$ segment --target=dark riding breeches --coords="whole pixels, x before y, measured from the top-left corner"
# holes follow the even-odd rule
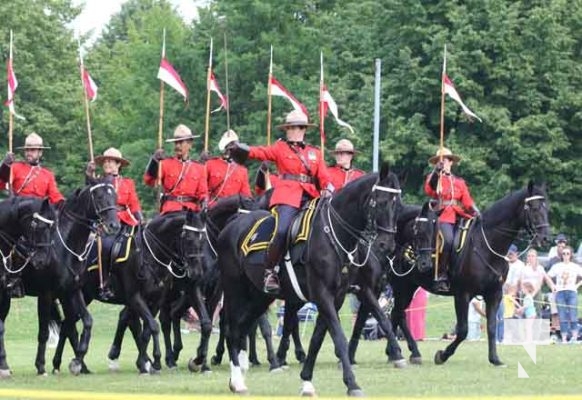
[[[279,263],[284,254],[286,247],[287,233],[295,217],[300,211],[298,208],[287,205],[275,205],[273,212],[276,213],[278,218],[277,223],[277,228],[274,236],[269,246],[267,254],[267,268],[272,269]]]

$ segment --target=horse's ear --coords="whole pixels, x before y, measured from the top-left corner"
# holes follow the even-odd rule
[[[398,173],[397,176],[401,187],[404,187],[406,183],[409,173],[409,169],[407,168]]]
[[[535,185],[534,181],[530,179],[528,183],[528,192],[530,195],[534,192],[533,191]]]
[[[388,162],[386,161],[385,160],[382,164],[380,172],[380,180],[384,180],[388,175],[390,172],[390,166]]]

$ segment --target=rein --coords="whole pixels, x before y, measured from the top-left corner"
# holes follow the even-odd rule
[[[173,251],[148,230],[149,223],[143,228],[142,237],[147,249],[154,260],[160,265],[166,268],[172,276],[178,279],[182,279],[186,277],[188,273],[187,268],[183,265],[176,265],[176,268],[180,269],[184,272],[181,274],[175,273],[173,265],[178,264],[173,261],[181,257]],[[170,258],[170,262],[166,263],[160,260],[153,250],[148,240],[148,235],[163,253]],[[186,230],[198,233],[204,233],[208,238],[206,226],[199,228],[184,224],[181,230]]]
[[[366,264],[370,256],[372,246],[378,235],[376,231],[377,229],[390,233],[395,233],[396,230],[383,227],[377,226],[375,218],[376,212],[376,199],[372,196],[376,191],[380,191],[400,194],[402,190],[373,184],[368,202],[370,210],[367,214],[367,222],[366,227],[362,230],[357,229],[344,220],[331,204],[331,200],[327,202],[327,208],[326,212],[328,225],[324,226],[324,231],[332,236],[332,243],[337,250],[336,243],[346,256],[351,264],[357,267],[361,267]],[[332,216],[349,236],[356,239],[356,243],[354,249],[350,251],[346,249],[338,237],[332,220]],[[365,251],[366,255],[362,263],[356,263],[354,255],[356,253],[360,244],[368,247]]]

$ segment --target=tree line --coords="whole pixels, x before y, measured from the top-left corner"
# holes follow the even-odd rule
[[[547,182],[550,200],[552,229],[582,238],[582,216],[578,208],[582,189],[579,127],[582,122],[582,39],[581,35],[582,3],[561,1],[459,0],[412,1],[294,0],[275,2],[267,0],[211,1],[199,11],[199,19],[187,24],[166,0],[129,0],[110,20],[100,38],[87,49],[84,62],[99,87],[99,97],[91,106],[95,154],[115,145],[133,163],[122,173],[135,179],[145,211],[154,211],[154,192],[140,181],[148,158],[156,147],[159,112],[159,83],[157,79],[163,28],[167,29],[166,54],[189,88],[191,98],[187,104],[171,89],[166,90],[164,136],[169,137],[177,123],[185,123],[198,133],[204,133],[206,98],[206,75],[210,38],[214,38],[214,74],[225,91],[225,41],[227,49],[231,125],[248,144],[266,144],[267,84],[270,45],[275,49],[273,75],[308,107],[312,119],[317,123],[320,60],[319,53],[323,52],[326,83],[340,108],[340,117],[355,128],[353,135],[329,118],[325,121],[328,150],[344,136],[354,142],[358,152],[355,164],[366,171],[371,169],[374,69],[374,59],[382,59],[381,156],[404,176],[404,201],[414,203],[423,202],[422,177],[430,170],[427,160],[438,148],[440,122],[440,78],[444,43],[448,46],[447,71],[467,105],[483,119],[483,123],[468,120],[454,101],[446,100],[445,145],[464,158],[455,171],[467,180],[477,204],[483,209],[512,190],[525,186],[530,179]],[[65,194],[83,183],[83,172],[88,156],[82,93],[77,62],[77,40],[69,24],[82,11],[70,1],[14,0],[0,4],[2,54],[8,58],[9,29],[14,31],[14,66],[19,82],[15,107],[27,120],[15,122],[15,145],[19,145],[31,130],[41,134],[52,149],[45,152],[46,164],[55,171],[60,188]],[[227,129],[225,112],[210,115],[210,147],[214,153],[221,133]],[[284,99],[273,98],[273,125],[279,122],[290,108]],[[2,107],[3,132],[8,132],[8,111]],[[315,129],[308,139],[313,145],[320,142]],[[1,140],[0,150],[7,149],[7,140]],[[195,153],[202,150],[202,142],[197,142]],[[256,164],[250,164],[252,177]]]

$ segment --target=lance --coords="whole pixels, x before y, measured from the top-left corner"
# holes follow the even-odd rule
[[[226,112],[227,122],[227,131],[231,130],[230,129],[230,107],[229,86],[228,63],[227,41],[226,30],[225,28],[224,35],[224,48],[225,70],[225,90],[227,102]]]
[[[210,44],[209,59],[207,75],[207,96],[206,109],[205,130],[204,151],[206,152],[208,151],[209,133],[210,105],[210,85],[212,70],[212,63],[213,41],[212,37],[210,40]]]
[[[443,65],[441,77],[441,98],[440,121],[440,129],[439,152],[439,162],[442,162],[443,158],[444,138],[444,125],[445,103],[445,88],[444,86],[446,70],[446,43],[444,46]],[[436,243],[434,276],[434,280],[438,280],[439,260],[439,250],[443,245],[443,240],[442,235],[437,231]],[[442,173],[439,173],[436,192],[440,202],[440,197],[442,190]]]
[[[324,87],[324,81],[323,58],[323,54],[324,53],[320,52],[320,94],[319,107],[320,129],[320,135],[321,151],[322,157],[325,157],[324,140],[325,136],[324,125],[324,117],[325,119],[324,110],[324,101],[323,97]]]
[[[84,64],[82,51],[80,39],[78,39],[79,57],[79,67],[81,83],[83,90],[84,107],[85,111],[86,123],[88,139],[89,154],[91,162],[94,162],[94,154],[92,138],[91,124],[90,119],[89,104],[84,79]]]

